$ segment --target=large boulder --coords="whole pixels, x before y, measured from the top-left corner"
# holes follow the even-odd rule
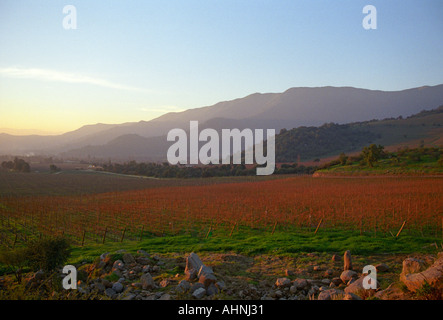
[[[417,273],[423,270],[425,265],[425,263],[423,260],[414,258],[408,258],[403,261],[403,263],[402,274],[406,274]]]
[[[426,284],[427,284],[434,288],[439,289],[443,289],[443,251],[438,256],[434,263],[426,270],[422,271],[424,264],[421,260],[409,258],[403,261],[403,269],[400,275],[400,279],[407,287],[410,291],[414,292],[421,288]]]
[[[133,258],[132,254],[128,253],[124,253],[122,258],[124,263],[125,264],[129,265],[135,263],[136,261],[134,257]]]
[[[142,285],[142,289],[144,290],[151,289],[155,288],[155,283],[150,273],[145,273],[140,277],[140,281]]]
[[[185,270],[186,278],[189,282],[189,280],[193,280],[197,278],[197,275],[200,269],[204,264],[203,263],[197,254],[193,253],[191,253],[186,259],[186,265]]]
[[[192,295],[194,298],[199,299],[203,298],[206,294],[206,289],[204,288],[199,288],[195,290]]]
[[[374,291],[374,289],[366,289],[364,286],[364,280],[366,276],[367,275],[363,275],[363,276],[353,282],[348,286],[344,289],[345,293],[354,294],[359,296],[363,296],[367,295],[367,290],[372,290],[373,293]],[[376,284],[376,288],[379,288],[380,286],[379,282],[377,280]]]
[[[206,288],[211,284],[215,284],[217,281],[217,279],[212,271],[212,269],[206,266],[202,265],[198,273],[198,278],[200,283],[202,283]]]
[[[291,280],[287,278],[278,278],[275,283],[276,287],[280,288],[289,287],[291,284]]]
[[[122,292],[124,288],[123,284],[119,282],[115,282],[112,286],[112,291],[113,289],[116,293],[120,293]]]
[[[292,283],[292,287],[290,288],[294,287],[294,289],[298,290],[302,290],[307,288],[308,287],[308,283],[306,279],[298,278],[300,279],[295,279]]]
[[[352,261],[351,254],[349,250],[347,250],[344,254],[344,271],[348,270],[352,270]]]
[[[319,294],[318,299],[319,300],[329,300],[340,299],[340,300],[344,297],[345,293],[341,290],[335,289],[330,289],[323,291]]]
[[[352,270],[346,270],[341,273],[340,278],[342,282],[347,283],[349,282],[349,280],[357,278],[358,276],[357,272],[356,272]]]

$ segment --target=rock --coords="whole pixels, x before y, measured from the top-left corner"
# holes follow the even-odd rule
[[[403,263],[403,270],[400,275],[400,279],[407,287],[410,291],[414,292],[423,287],[423,285],[427,284],[437,290],[443,290],[443,252],[439,253],[438,257],[434,263],[427,269],[421,272],[418,272],[423,268],[423,264],[420,263],[420,260],[412,259],[416,261],[411,261],[411,259],[406,259]]]
[[[352,270],[352,259],[351,254],[349,250],[347,250],[344,254],[344,270]]]
[[[206,289],[204,288],[199,288],[195,290],[192,294],[192,295],[194,298],[199,299],[203,298],[206,294]]]
[[[405,300],[403,291],[397,284],[393,283],[394,284],[389,285],[389,287],[384,290],[378,291],[375,295],[376,298],[383,300]]]
[[[298,290],[302,290],[308,287],[308,283],[306,279],[295,279],[292,283],[292,287],[296,287],[294,288]]]
[[[143,269],[142,267],[142,272],[145,273],[146,273],[151,271],[151,266],[149,265],[144,265]]]
[[[135,259],[135,260],[138,264],[146,266],[147,265],[151,262],[150,261],[147,257],[138,257],[136,258]]]
[[[195,283],[194,283],[189,290],[190,290],[191,294],[192,293],[198,289],[200,288],[204,288],[204,285],[201,283],[197,283],[199,282]]]
[[[319,290],[320,289],[316,286],[312,287],[310,290],[309,288],[308,294],[307,292],[308,297],[313,297]],[[300,296],[302,295],[297,296],[299,297],[300,300],[301,298]]]
[[[346,293],[343,299],[344,300],[362,300],[362,298],[352,293]]]
[[[318,297],[318,300],[330,300],[341,299],[344,295],[345,294],[342,290],[334,289],[329,289],[321,292]]]
[[[160,285],[159,283],[160,287],[164,288],[171,284],[171,280],[167,279],[163,279],[160,283]]]
[[[124,274],[118,269],[114,269],[116,270],[113,270],[112,274],[119,278],[124,277]]]
[[[99,292],[99,293],[103,293],[105,291],[106,287],[101,283],[95,283],[93,288]]]
[[[271,297],[277,299],[281,298],[283,296],[283,292],[280,290],[275,290],[276,291],[272,291],[270,294]]]
[[[343,282],[340,277],[334,277],[333,279],[332,277],[331,283],[335,285],[336,286],[338,286],[343,283]]]
[[[112,299],[113,299],[116,294],[116,293],[113,289],[109,288],[108,287],[105,291],[106,296],[107,296]]]
[[[155,284],[153,279],[150,273],[145,273],[140,277],[140,281],[142,285],[142,289],[144,290],[151,289],[155,288]]]
[[[278,278],[275,283],[275,285],[279,288],[289,287],[291,284],[291,280],[287,278]]]
[[[389,270],[389,269],[388,265],[387,265],[383,263],[379,263],[381,264],[377,264],[375,267],[377,272],[385,272]]]
[[[124,263],[128,265],[132,264],[136,262],[135,258],[131,255],[133,254],[128,253],[124,253],[122,258]]]
[[[403,261],[403,265],[402,274],[406,274],[417,273],[423,270],[425,264],[423,260],[412,258],[408,258]]]
[[[177,285],[176,290],[177,292],[184,293],[190,290],[191,286],[189,282],[185,280],[183,280]]]
[[[171,298],[170,294],[166,293],[164,294],[159,298],[157,299],[160,300],[171,300]]]
[[[116,293],[120,293],[122,292],[124,287],[122,283],[118,282],[115,282],[112,286],[112,290],[116,292]]]
[[[355,282],[356,280],[356,278],[352,278],[347,282],[346,283],[347,287],[348,286]]]
[[[109,253],[110,252],[107,252],[100,255],[100,261],[104,261],[105,260]]]
[[[214,273],[211,267],[204,265],[202,265],[198,271],[197,276],[199,279],[201,275],[206,274],[212,274]]]
[[[112,283],[109,281],[105,279],[102,279],[102,283],[105,287],[106,288],[110,288],[112,287]]]
[[[124,263],[120,260],[116,260],[113,264],[112,268],[115,269],[119,270],[123,270],[124,268]]]
[[[226,289],[226,283],[225,285],[224,281],[217,281],[215,284],[220,291],[222,291]]]
[[[135,294],[129,294],[125,296],[121,299],[124,300],[135,300],[137,295]]]
[[[146,257],[150,257],[149,253],[146,252],[146,251],[139,249],[141,250],[137,250],[137,253],[145,256]]]
[[[331,280],[326,278],[321,280],[322,284],[329,285],[331,284]]]
[[[346,270],[341,273],[340,278],[342,281],[342,282],[346,283],[350,280],[354,278],[357,278],[358,276],[357,272],[350,270]]]
[[[360,296],[364,294],[366,290],[371,290],[369,289],[365,289],[363,286],[365,276],[363,276],[361,277],[350,284],[344,289],[345,293],[352,293],[357,295]],[[377,289],[380,286],[377,280]]]
[[[190,270],[185,270],[186,280],[188,281],[192,281],[196,279],[197,279],[197,275],[198,271],[194,269],[188,269]]]
[[[206,287],[208,287],[210,284],[218,282],[217,281],[217,279],[213,273],[201,273],[199,279],[199,283],[201,283]]]
[[[204,264],[203,263],[197,254],[193,253],[191,253],[186,259],[186,263],[185,272],[187,279],[188,280],[192,280],[196,278],[198,273],[200,269]]]
[[[211,283],[206,290],[206,294],[209,296],[211,296],[219,293],[219,289],[218,288],[215,284]]]
[[[202,264],[197,274],[200,284],[201,282],[207,288],[211,283],[215,283],[217,280],[213,272],[212,268],[209,267]]]

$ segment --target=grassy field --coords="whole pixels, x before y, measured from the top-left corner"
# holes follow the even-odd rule
[[[74,247],[71,260],[73,264],[93,261],[104,252],[114,252],[121,249],[134,253],[140,249],[148,252],[163,253],[180,253],[184,256],[190,252],[207,253],[219,253],[232,252],[249,256],[264,254],[283,256],[296,256],[303,253],[317,252],[343,255],[344,251],[349,250],[358,255],[369,255],[404,254],[417,252],[424,253],[434,253],[442,249],[442,241],[440,237],[405,235],[397,238],[390,235],[378,236],[367,233],[363,235],[354,231],[322,230],[315,234],[307,230],[302,232],[282,230],[266,232],[243,228],[231,236],[225,233],[216,233],[208,238],[189,235],[167,235],[163,237],[147,237],[140,241],[109,242],[104,244],[90,244],[84,247]]]

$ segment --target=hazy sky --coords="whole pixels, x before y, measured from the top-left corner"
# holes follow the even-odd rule
[[[344,86],[386,90],[398,90],[425,85],[443,84],[443,0],[363,0],[334,1],[318,0],[248,0],[110,1],[42,0],[36,1],[0,0],[0,128],[36,129],[54,132],[66,132],[87,124],[149,120],[167,112],[205,106],[259,92],[282,92],[291,87]],[[365,15],[362,10],[369,3],[377,8],[377,30],[365,30],[361,24]],[[77,30],[63,29],[64,5],[75,5],[77,17]]]

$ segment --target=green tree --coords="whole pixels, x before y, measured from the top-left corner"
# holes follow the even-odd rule
[[[346,165],[348,159],[348,155],[347,157],[343,152],[339,155],[338,161],[339,159],[339,161],[342,166],[345,165]]]
[[[364,147],[361,154],[364,161],[366,162],[369,167],[373,167],[374,164],[381,159],[384,154],[383,150],[384,148],[383,146],[379,145],[372,144],[368,147]]]

